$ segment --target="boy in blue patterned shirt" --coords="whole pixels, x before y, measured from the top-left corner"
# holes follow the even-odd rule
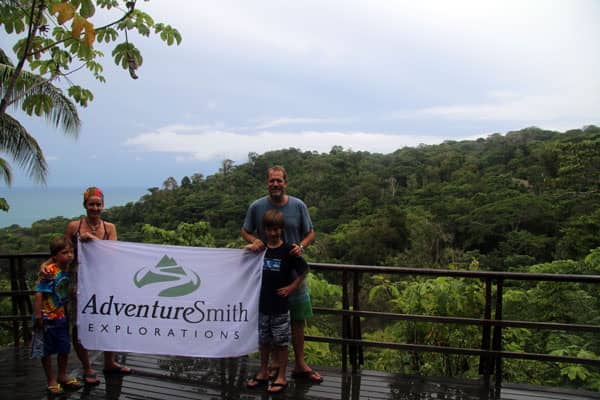
[[[65,306],[69,298],[69,292],[71,288],[71,275],[67,270],[74,257],[73,245],[68,239],[61,237],[50,242],[51,262],[47,267],[51,278],[45,277],[40,279],[35,290],[34,305],[34,337],[31,357],[40,358],[47,378],[47,390],[49,394],[54,395],[64,393],[63,387],[67,389],[79,389],[83,385],[75,378],[69,378],[66,374],[68,357],[70,350],[70,342],[67,316]],[[58,373],[56,378],[53,373],[51,355],[57,354]]]

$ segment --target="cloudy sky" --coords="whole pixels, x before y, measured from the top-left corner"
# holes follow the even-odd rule
[[[129,37],[142,51],[144,62],[138,72],[139,80],[131,80],[126,72],[116,68],[105,49],[106,84],[96,83],[82,71],[70,79],[93,90],[96,99],[79,113],[84,124],[78,141],[67,137],[42,122],[24,119],[24,124],[39,141],[51,166],[47,186],[160,186],[167,177],[181,178],[199,172],[208,175],[215,173],[223,159],[233,159],[238,166],[246,161],[248,153],[291,147],[327,153],[335,144],[354,150],[388,153],[402,147],[481,137],[532,126],[562,131],[590,124],[600,125],[600,2],[594,0],[408,1],[376,0],[307,0],[297,1],[265,0],[224,0],[214,1],[156,0],[138,3],[157,20],[174,25],[183,35],[182,45],[169,47],[154,39]],[[33,185],[23,173],[15,173],[14,187]],[[0,45],[9,47],[4,33]]]

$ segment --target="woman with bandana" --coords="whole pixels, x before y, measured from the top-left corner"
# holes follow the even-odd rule
[[[74,245],[76,250],[78,241],[101,240],[117,240],[117,230],[114,224],[102,220],[101,216],[104,206],[104,196],[101,190],[96,187],[89,187],[83,194],[83,205],[86,211],[86,215],[78,220],[69,222],[66,228],[65,237],[71,240]],[[73,306],[70,311],[70,318],[73,325],[72,332],[72,339],[75,351],[82,365],[84,381],[87,385],[96,385],[100,383],[97,372],[92,369],[88,352],[79,341],[76,322],[77,309],[76,302],[76,291],[74,287],[72,293],[75,298],[71,303]],[[104,374],[129,374],[133,371],[128,367],[119,365],[115,359],[115,353],[106,351],[104,354],[104,366],[103,370]],[[46,272],[44,267],[42,267],[42,275]],[[75,252],[75,266],[77,259],[77,255]],[[78,282],[75,278],[73,282]]]

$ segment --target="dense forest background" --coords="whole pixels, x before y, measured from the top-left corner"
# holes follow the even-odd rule
[[[410,267],[600,274],[600,127],[589,126],[564,133],[531,128],[475,140],[403,148],[387,155],[353,151],[336,145],[326,154],[289,149],[250,155],[242,166],[225,159],[219,172],[209,177],[196,173],[179,181],[169,176],[161,186],[152,188],[137,202],[105,210],[104,218],[118,225],[119,240],[203,246],[242,247],[240,230],[249,202],[266,194],[266,169],[273,164],[283,164],[288,172],[288,193],[303,199],[309,207],[316,231],[316,241],[307,251],[308,261]],[[364,277],[362,299],[366,309],[423,314],[481,317],[482,289],[480,283],[459,279],[410,279],[386,276]],[[555,322],[600,324],[600,288],[574,284],[517,284],[505,288],[505,318]],[[366,355],[366,368],[432,375],[477,377],[477,358],[431,354],[411,354],[385,350],[370,350]],[[439,328],[423,323],[394,322],[369,324],[367,338],[405,343],[425,343],[462,347],[480,347],[479,329],[460,327]],[[600,338],[587,334],[506,329],[504,349],[595,358],[600,357]],[[600,371],[591,367],[507,360],[504,380],[600,389]],[[31,228],[12,226],[0,230],[0,253],[46,251],[49,238],[63,233],[68,220],[60,217],[34,223]],[[313,300],[316,306],[339,307],[340,289],[334,278],[316,274],[309,276]],[[340,362],[324,343],[308,343],[307,354],[311,363],[324,364]],[[309,328],[309,334],[334,336],[337,328],[329,319],[315,318]]]

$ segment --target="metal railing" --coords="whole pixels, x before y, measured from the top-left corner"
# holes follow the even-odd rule
[[[10,283],[10,290],[4,290],[0,291],[0,300],[10,296],[11,300],[11,308],[12,314],[8,315],[0,315],[0,326],[4,327],[8,330],[12,332],[13,342],[14,346],[28,345],[31,339],[32,327],[31,323],[33,310],[32,299],[34,292],[26,280],[26,261],[38,261],[35,265],[39,266],[50,255],[46,253],[29,253],[25,254],[0,255],[0,262],[7,263],[8,271],[8,279]],[[36,269],[30,272],[35,273]]]
[[[480,356],[479,373],[489,382],[490,376],[495,375],[494,386],[498,392],[502,382],[502,362],[504,358],[580,364],[600,367],[600,360],[595,359],[524,352],[509,352],[502,349],[502,336],[503,328],[525,328],[543,330],[556,330],[576,332],[591,332],[600,335],[600,325],[503,320],[503,289],[506,281],[521,281],[600,284],[600,275],[586,275],[452,270],[346,265],[319,263],[310,263],[311,271],[330,271],[342,274],[342,310],[314,307],[314,312],[342,316],[342,338],[307,336],[306,340],[338,344],[342,345],[342,368],[346,372],[349,360],[354,373],[363,363],[363,347],[376,347],[418,352],[428,352]],[[359,299],[361,274],[382,274],[400,276],[423,276],[433,278],[444,277],[476,279],[485,282],[485,304],[480,318],[474,318],[405,314],[368,311],[362,311]],[[455,324],[477,326],[481,327],[481,348],[461,348],[430,345],[367,341],[362,339],[361,318],[376,318],[445,324]],[[495,284],[495,296],[492,292]]]
[[[600,284],[600,275],[587,275],[475,271],[344,265],[320,263],[310,263],[311,271],[341,273],[342,309],[314,307],[315,313],[341,316],[342,322],[342,337],[306,336],[306,340],[342,345],[342,369],[347,372],[349,362],[354,373],[364,364],[363,347],[385,348],[416,352],[427,352],[479,356],[479,373],[489,382],[491,375],[495,377],[494,387],[499,391],[502,381],[502,359],[517,359],[580,364],[600,367],[600,360],[585,358],[534,353],[504,351],[502,345],[503,328],[525,328],[529,329],[600,333],[600,325],[504,320],[503,315],[503,290],[506,281],[520,281]],[[476,279],[485,283],[485,302],[482,315],[478,318],[405,314],[361,310],[360,299],[360,283],[362,274],[383,274],[397,276],[423,276],[432,278],[443,277]],[[361,319],[378,318],[440,324],[454,324],[481,327],[481,348],[466,348],[416,344],[369,341],[362,339]],[[27,254],[0,255],[0,262],[8,262],[10,285],[10,291],[0,291],[0,299],[7,297],[12,299],[12,315],[0,315],[0,323],[11,328],[15,346],[28,343],[31,338],[32,289],[27,285],[26,272],[36,273],[37,269],[26,271],[25,262],[37,261],[36,267],[49,256],[45,253],[31,253]]]

